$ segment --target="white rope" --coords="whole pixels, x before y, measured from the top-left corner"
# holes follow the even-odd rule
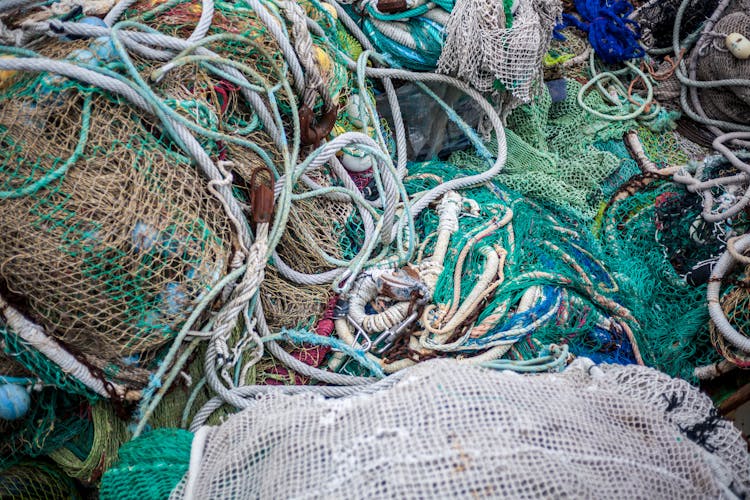
[[[29,345],[42,354],[69,376],[80,382],[95,393],[110,399],[111,395],[106,389],[103,382],[92,374],[88,368],[79,361],[52,338],[45,334],[41,328],[25,318],[20,312],[7,303],[4,297],[0,296],[0,307],[7,323],[15,335],[22,339],[24,343]],[[116,394],[120,397],[130,401],[134,401],[140,398],[140,392],[129,390],[117,384],[111,384]]]
[[[727,251],[720,257],[713,270],[708,284],[707,291],[708,310],[712,320],[719,333],[731,344],[738,349],[746,353],[750,353],[750,339],[747,335],[737,331],[728,320],[721,306],[720,298],[721,284],[722,280],[730,273],[736,262],[731,252]],[[734,246],[735,250],[741,254],[750,249],[750,233],[736,240]]]

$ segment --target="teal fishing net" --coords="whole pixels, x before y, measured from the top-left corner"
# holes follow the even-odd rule
[[[710,345],[708,326],[708,312],[705,306],[705,285],[691,287],[665,256],[665,249],[657,240],[658,226],[656,208],[659,199],[681,191],[681,187],[664,180],[647,177],[638,177],[629,184],[633,187],[633,193],[623,190],[619,200],[616,196],[604,212],[600,237],[614,269],[624,278],[623,284],[629,297],[641,304],[637,318],[641,325],[638,337],[643,347],[644,359],[648,364],[675,376],[692,380],[692,368],[714,362],[720,359]],[[673,228],[682,230],[683,243],[689,243],[689,226],[680,225]]]
[[[188,469],[193,434],[180,429],[158,429],[144,435],[136,440],[125,444],[119,449],[119,461],[106,471],[102,478],[100,496],[102,500],[121,500],[166,499],[181,480]]]

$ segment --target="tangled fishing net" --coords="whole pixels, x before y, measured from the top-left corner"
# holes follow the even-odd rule
[[[709,399],[687,384],[644,367],[602,365],[600,369],[580,360],[561,373],[525,377],[442,361],[424,363],[359,395],[330,401],[310,395],[261,397],[251,407],[217,427],[201,428],[193,441],[190,469],[170,498],[251,498],[268,495],[322,497],[372,497],[423,498],[428,496],[463,497],[473,494],[525,498],[572,496],[673,496],[718,497],[747,494],[750,484],[750,460],[737,430],[717,416]]]
[[[750,59],[738,59],[727,47],[727,38],[734,33],[750,38],[750,3],[736,0],[723,14],[713,27],[711,37],[702,45],[697,45],[698,57],[696,68],[696,75],[700,81],[735,80],[750,80]],[[700,105],[704,113],[713,119],[744,124],[750,123],[750,89],[745,85],[723,88],[706,88],[700,90]]]
[[[686,384],[640,368],[605,367],[587,374],[580,361],[563,373],[522,379],[472,366],[525,373],[561,372],[576,356],[597,362],[648,365],[695,382],[710,366],[747,366],[747,155],[736,150],[748,139],[740,84],[715,90],[727,78],[743,79],[744,65],[717,32],[744,30],[744,0],[700,6],[691,1],[642,4],[634,14],[628,1],[62,1],[47,7],[0,0],[0,467],[12,467],[25,457],[48,457],[68,476],[95,488],[101,477],[103,497],[166,497],[183,477],[182,488],[234,494],[236,465],[256,481],[241,493],[291,487],[328,475],[343,462],[313,460],[340,440],[371,439],[358,421],[378,405],[395,433],[372,438],[388,447],[351,447],[398,483],[408,473],[413,495],[592,492],[603,476],[622,496],[695,488],[696,495],[746,491],[746,455],[739,455],[738,440]],[[327,405],[342,414],[361,408],[345,425],[329,435],[316,421],[290,442],[248,439],[224,446],[213,430],[199,472],[185,455],[192,441],[196,457],[207,435],[193,431],[227,420],[224,430],[241,436],[252,418],[282,432]],[[518,442],[547,448],[534,458],[508,442],[517,479],[493,483],[484,471],[509,459],[486,453],[491,431],[528,423]],[[452,442],[438,441],[402,420],[404,414],[438,404],[426,417],[454,427]],[[291,479],[284,483],[265,475],[276,451],[266,452],[266,443],[286,454]],[[407,462],[395,476],[387,461],[415,450],[443,459]],[[577,481],[540,480],[540,468],[560,463]],[[513,415],[485,408],[476,396],[512,400]],[[572,456],[599,449],[607,459],[580,462],[577,471],[567,466]],[[658,451],[638,451],[646,439],[642,421],[659,439]],[[343,493],[348,483],[324,482],[319,494]],[[475,406],[441,399],[447,387]],[[364,480],[384,496],[395,484]],[[642,481],[645,455],[656,472]],[[436,468],[457,471],[450,486]]]
[[[125,444],[119,451],[119,459],[116,465],[108,469],[104,475],[100,495],[101,499],[125,499],[168,498],[174,486],[178,484],[188,469],[189,451],[193,436],[190,432],[177,429],[158,429],[131,443]]]
[[[52,465],[40,462],[21,463],[0,471],[0,498],[24,500],[76,500],[82,498],[72,480]]]

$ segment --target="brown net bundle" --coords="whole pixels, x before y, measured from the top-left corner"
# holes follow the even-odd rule
[[[296,201],[292,206],[285,232],[277,249],[280,257],[299,271],[306,274],[318,274],[335,268],[321,255],[321,251],[334,258],[343,259],[345,250],[341,243],[341,234],[352,214],[352,204],[346,201],[337,201],[319,197]],[[269,265],[261,289],[261,293],[269,325],[273,327],[311,326],[324,310],[329,297],[330,285],[304,285],[287,280],[273,267]],[[331,184],[316,177],[316,182]]]
[[[268,324],[271,328],[276,328],[300,326],[309,326],[325,309],[330,287],[326,285],[298,285],[280,276],[278,271],[270,265],[266,270],[264,280],[261,286],[261,297]]]
[[[750,266],[747,266],[739,279],[735,281],[733,287],[724,294],[721,299],[721,307],[727,319],[734,329],[745,335],[750,335]],[[713,322],[710,323],[711,340],[714,346],[721,355],[734,364],[742,368],[750,368],[750,355],[732,346],[718,330]]]
[[[708,81],[742,79],[746,80],[750,79],[750,59],[739,59],[730,52],[725,45],[725,39],[729,34],[738,33],[750,40],[750,1],[735,1],[727,10],[721,19],[717,22],[712,30],[715,34],[710,44],[705,47],[705,54],[699,52],[700,56],[697,65],[697,75],[699,80]],[[742,124],[750,123],[750,87],[744,85],[700,89],[700,102],[704,112],[710,118]]]
[[[230,260],[231,242],[230,228],[220,204],[207,192],[206,183],[186,159],[174,153],[153,135],[158,129],[131,109],[62,80],[65,90],[49,90],[50,77],[45,75],[16,85],[0,98],[0,203],[4,214],[0,221],[0,281],[24,312],[72,350],[95,364],[128,364],[120,358],[136,355],[144,356],[172,339],[197,302],[224,276]]]
[[[0,471],[0,499],[31,500],[58,500],[78,499],[82,498],[72,480],[55,467],[43,462],[25,462]]]

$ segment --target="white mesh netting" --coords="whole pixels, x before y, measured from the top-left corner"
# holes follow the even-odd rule
[[[527,103],[538,89],[542,78],[542,60],[549,46],[553,28],[562,12],[562,0],[520,0],[513,15],[511,27],[507,27],[504,3],[496,0],[457,0],[446,28],[446,39],[438,64],[438,72],[457,76],[483,92],[497,90],[494,86],[496,80],[516,98]]]
[[[717,416],[709,399],[685,382],[644,367],[606,365],[591,369],[589,360],[577,360],[562,374],[526,375],[493,371],[438,359],[401,372],[398,381],[371,393],[331,401],[310,395],[260,397],[255,406],[228,419],[222,426],[200,430],[194,439],[190,471],[171,498],[435,498],[480,496],[605,498],[719,498],[750,493],[750,459],[738,430]]]

